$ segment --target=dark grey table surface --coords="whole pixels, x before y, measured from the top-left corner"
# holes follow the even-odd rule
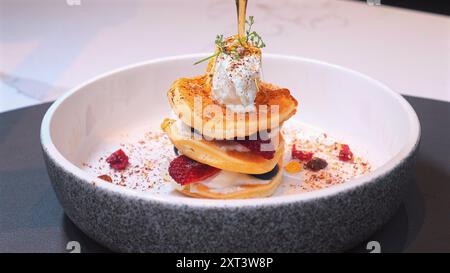
[[[83,252],[107,252],[107,250],[85,235],[66,217],[53,191],[48,178],[40,148],[39,133],[42,118],[50,104],[43,104],[0,114],[0,252],[68,252],[66,248],[68,241],[79,241]],[[380,242],[382,252],[450,252],[450,103],[412,97],[406,97],[416,111],[420,119],[422,128],[422,138],[417,161],[416,175],[408,194],[400,208],[389,222],[381,230],[350,252],[367,252],[366,243],[373,240]]]

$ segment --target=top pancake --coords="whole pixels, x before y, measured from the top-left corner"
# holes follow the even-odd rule
[[[260,131],[280,127],[282,123],[295,114],[298,103],[290,94],[289,89],[277,87],[269,83],[259,82],[258,86],[259,90],[256,95],[255,104],[257,110],[253,112],[241,113],[232,112],[223,105],[219,104],[212,99],[210,95],[210,81],[211,73],[206,75],[190,78],[182,78],[178,79],[173,83],[168,92],[168,97],[170,105],[181,121],[198,131],[207,139],[230,139],[248,136]]]

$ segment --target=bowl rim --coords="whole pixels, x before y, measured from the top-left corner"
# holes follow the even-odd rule
[[[183,205],[208,208],[217,208],[258,207],[283,205],[300,202],[305,202],[321,198],[325,198],[343,193],[371,183],[376,183],[380,177],[386,176],[405,160],[410,157],[417,148],[420,139],[421,129],[420,123],[416,113],[410,104],[400,95],[384,84],[362,73],[337,65],[309,58],[277,54],[263,54],[267,58],[304,62],[324,66],[345,72],[366,80],[377,86],[384,92],[396,99],[402,109],[408,116],[409,127],[411,131],[407,137],[407,141],[399,152],[385,163],[366,175],[350,180],[345,183],[326,188],[304,193],[280,196],[273,196],[268,198],[236,199],[229,200],[192,198],[183,196],[172,196],[151,194],[141,191],[131,189],[106,182],[81,169],[64,157],[58,150],[52,140],[50,132],[52,119],[59,106],[79,90],[98,80],[109,77],[122,72],[140,67],[172,61],[191,59],[197,59],[209,55],[205,53],[197,53],[160,58],[139,62],[106,72],[88,80],[72,88],[56,100],[47,111],[42,121],[40,135],[41,143],[44,153],[57,165],[62,169],[87,184],[110,193],[121,194],[127,197],[147,201],[157,202],[168,205]]]

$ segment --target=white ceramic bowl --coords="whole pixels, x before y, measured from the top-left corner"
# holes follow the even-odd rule
[[[113,250],[126,251],[342,251],[359,243],[385,223],[398,207],[412,171],[413,159],[420,137],[420,125],[414,110],[403,98],[384,85],[366,76],[342,67],[304,58],[264,54],[264,80],[290,89],[299,102],[298,113],[292,118],[324,129],[332,135],[360,148],[376,167],[371,173],[343,184],[302,194],[243,200],[218,200],[196,199],[174,194],[154,195],[110,184],[82,170],[80,159],[92,153],[94,147],[109,137],[118,135],[144,123],[158,130],[161,120],[171,114],[166,93],[173,80],[180,77],[202,74],[205,66],[192,66],[193,62],[205,55],[189,55],[144,62],[119,69],[96,78],[73,89],[54,103],[44,117],[41,130],[41,141],[50,177],[55,191],[69,218],[88,235]]]

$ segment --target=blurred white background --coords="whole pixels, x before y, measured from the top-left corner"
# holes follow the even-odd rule
[[[74,86],[99,74],[125,65],[150,59],[174,55],[213,51],[215,34],[232,34],[236,32],[235,0],[125,0],[0,0],[0,112],[52,100]],[[384,6],[370,6],[364,3],[338,0],[249,0],[248,14],[255,16],[255,28],[263,37],[267,45],[265,52],[300,56],[317,59],[341,65],[364,73],[387,84],[399,93],[442,100],[450,101],[450,17],[446,16]]]

